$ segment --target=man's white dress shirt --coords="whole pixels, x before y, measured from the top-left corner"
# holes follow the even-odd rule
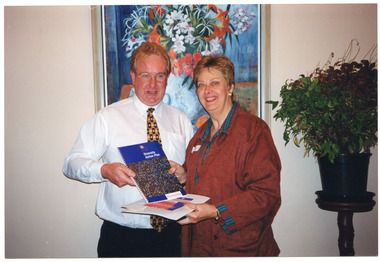
[[[150,228],[150,216],[122,213],[122,205],[143,199],[137,188],[129,185],[120,188],[103,178],[100,171],[101,167],[104,163],[123,162],[117,147],[147,142],[147,111],[149,107],[145,105],[135,96],[119,101],[104,108],[83,125],[72,149],[65,159],[63,169],[64,174],[68,177],[88,183],[101,182],[96,207],[96,214],[102,219],[133,228]],[[155,108],[154,115],[156,119],[160,133],[164,152],[169,160],[172,160],[182,165],[185,159],[186,148],[193,134],[193,129],[190,120],[186,114],[175,108],[166,104],[161,101]]]

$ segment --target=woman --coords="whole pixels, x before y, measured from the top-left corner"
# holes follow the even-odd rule
[[[198,99],[210,116],[209,120],[199,129],[190,142],[186,154],[184,169],[180,167],[176,172],[178,174],[187,171],[186,192],[202,195],[209,196],[210,200],[204,204],[186,204],[195,210],[179,222],[182,226],[182,256],[277,256],[280,251],[275,241],[271,227],[272,222],[280,206],[280,175],[281,163],[269,129],[265,122],[259,118],[243,111],[232,98],[235,84],[234,79],[234,65],[226,56],[209,56],[202,59],[197,65],[194,71],[194,78]]]

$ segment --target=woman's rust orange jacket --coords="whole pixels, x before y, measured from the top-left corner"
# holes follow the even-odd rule
[[[274,238],[271,225],[281,203],[280,190],[280,177],[281,163],[268,126],[263,120],[251,114],[245,112],[235,103],[219,132],[214,136],[214,140],[210,140],[209,134],[211,125],[210,121],[205,123],[196,133],[190,142],[186,154],[185,168],[187,172],[186,192],[192,193],[211,197],[208,203],[216,206],[220,212],[221,218],[216,225],[211,218],[195,224],[182,226],[182,256],[210,257],[233,256],[277,256],[280,251]]]

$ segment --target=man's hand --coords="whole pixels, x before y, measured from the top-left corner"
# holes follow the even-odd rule
[[[121,163],[113,163],[109,164],[104,164],[101,168],[101,174],[103,178],[107,179],[114,184],[120,188],[126,185],[135,186],[135,185],[131,177],[135,177],[136,175],[133,171]]]
[[[183,167],[179,164],[173,161],[169,160],[171,167],[168,172],[171,174],[175,174],[180,184],[184,184],[186,181],[186,173]]]

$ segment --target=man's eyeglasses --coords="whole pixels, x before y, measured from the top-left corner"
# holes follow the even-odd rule
[[[146,81],[150,81],[153,77],[158,81],[160,82],[165,81],[167,77],[166,74],[162,73],[158,73],[157,75],[153,76],[148,73],[142,73],[138,75],[136,75]]]

